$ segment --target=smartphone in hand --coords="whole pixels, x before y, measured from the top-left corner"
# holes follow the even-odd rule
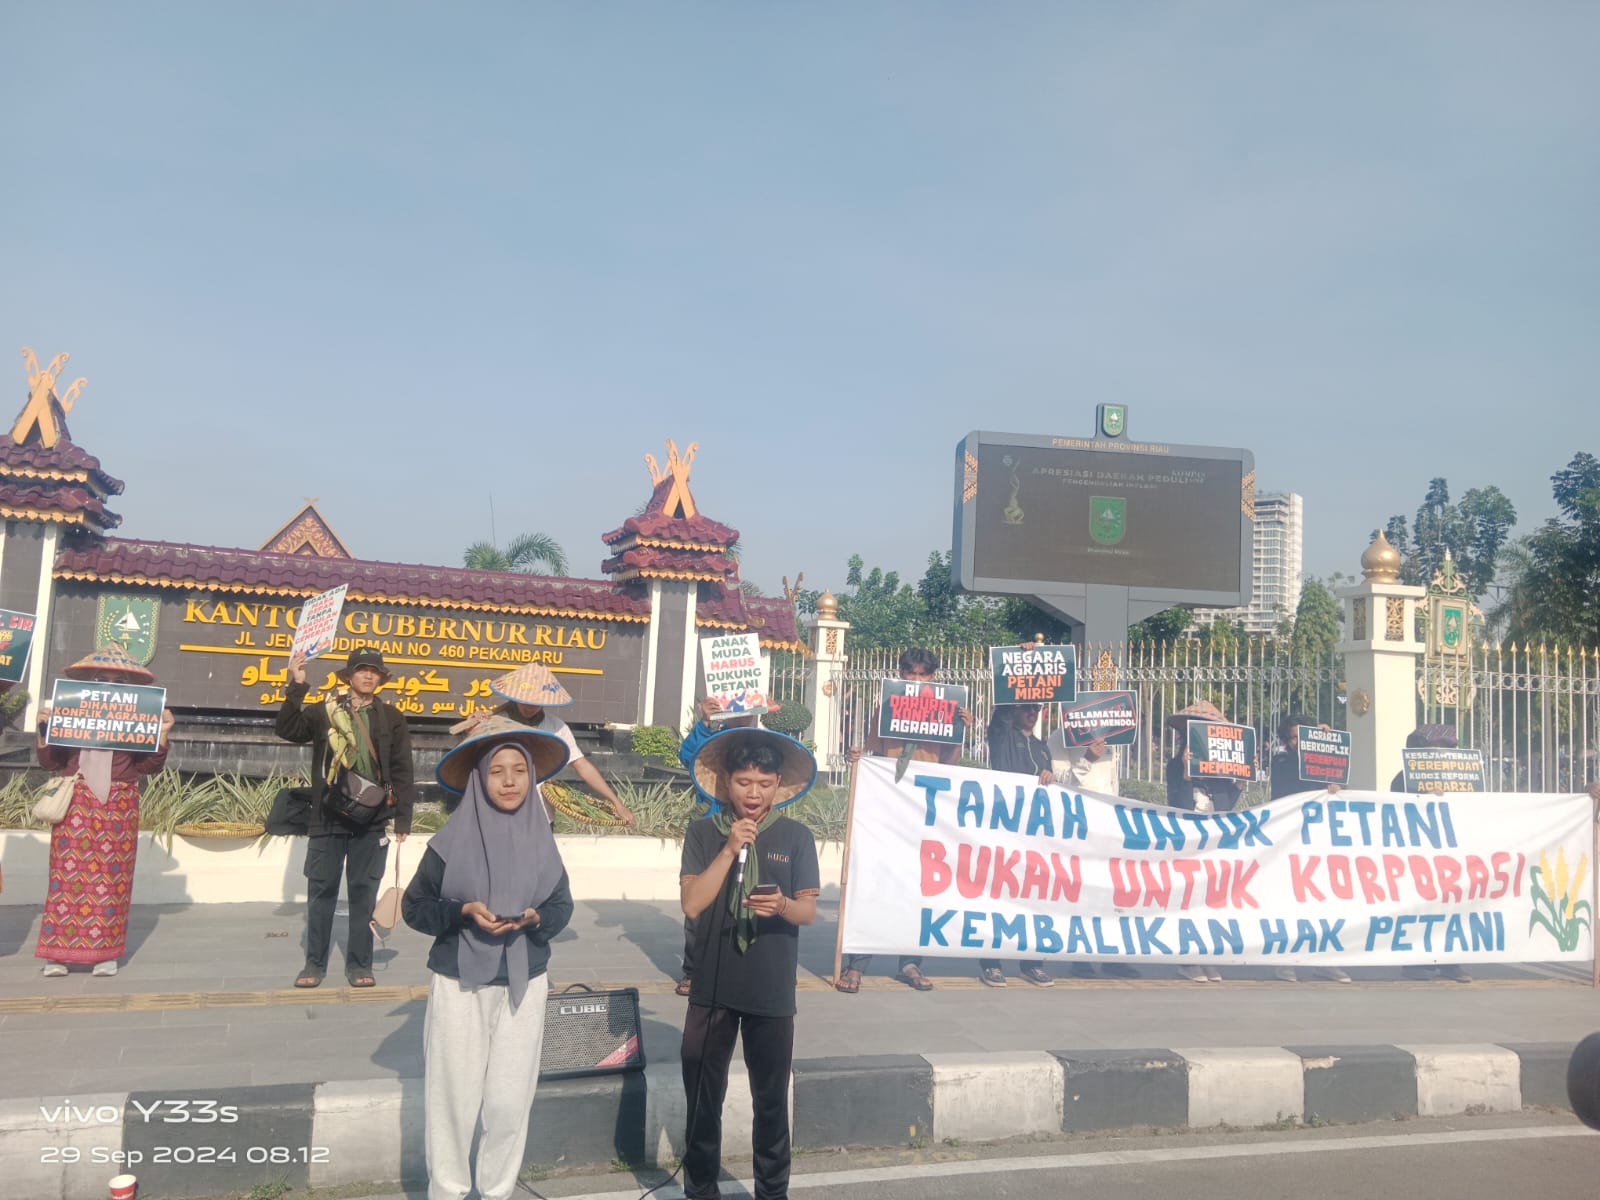
[[[751,896],[769,896],[778,894],[779,890],[778,885],[769,883],[767,884],[760,884],[751,891]]]

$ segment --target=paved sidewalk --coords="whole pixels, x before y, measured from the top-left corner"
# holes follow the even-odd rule
[[[64,979],[43,979],[33,953],[39,910],[29,906],[0,906],[0,1097],[419,1077],[428,939],[402,927],[377,956],[379,987],[362,993],[344,988],[338,949],[323,987],[310,993],[289,988],[302,961],[303,905],[135,906],[128,955],[118,977],[98,980],[79,970]],[[1590,990],[1587,966],[1473,967],[1474,984],[1399,982],[1394,971],[1354,971],[1356,985],[1280,983],[1264,968],[1226,969],[1227,982],[1200,986],[1160,969],[1138,982],[1061,980],[1051,989],[1035,989],[1014,976],[1005,991],[981,987],[972,961],[928,959],[936,990],[919,995],[888,979],[892,959],[876,960],[862,993],[851,998],[830,990],[836,909],[825,905],[818,924],[801,932],[802,973],[796,1056],[804,1057],[1183,1046],[1277,1047],[1300,1044],[1573,1043],[1600,1026],[1600,995]],[[552,982],[634,985],[641,989],[646,1053],[653,1064],[676,1059],[685,1002],[672,994],[682,944],[681,919],[672,904],[586,900],[554,947]]]

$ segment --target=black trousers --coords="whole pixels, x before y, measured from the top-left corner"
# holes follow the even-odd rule
[[[308,911],[306,965],[326,971],[331,940],[333,918],[342,876],[345,880],[349,906],[349,929],[346,956],[346,975],[372,972],[373,935],[370,924],[387,857],[387,826],[359,833],[336,831],[309,836],[305,866],[308,890]]]
[[[718,1200],[721,1163],[722,1109],[727,1089],[729,1065],[736,1037],[742,1032],[743,1050],[753,1101],[753,1165],[755,1200],[787,1200],[791,1161],[788,1091],[792,1062],[794,1017],[761,1017],[732,1010],[690,1004],[687,1009],[681,1053],[682,1071],[690,1115],[683,1161],[685,1195],[693,1200]]]

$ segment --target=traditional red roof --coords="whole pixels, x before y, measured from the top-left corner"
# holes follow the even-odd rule
[[[104,498],[123,492],[123,482],[103,472],[98,459],[64,438],[53,447],[45,447],[35,439],[19,444],[0,434],[0,518],[60,523],[72,531],[95,537],[121,524],[121,516],[105,508]]]
[[[164,542],[106,539],[101,545],[66,549],[57,555],[56,578],[178,588],[201,588],[228,593],[308,596],[347,583],[349,598],[370,601],[638,622],[649,621],[649,599],[638,590],[601,580],[584,580],[351,559],[331,559]]]
[[[653,577],[721,581],[736,569],[736,561],[720,553],[683,549],[637,545],[605,560],[601,566],[601,573],[619,578]]]
[[[313,501],[308,501],[304,508],[268,538],[259,548],[263,552],[277,553],[349,560],[354,557],[334,532]]]
[[[738,530],[698,513],[692,517],[670,516],[663,509],[673,481],[667,478],[656,484],[651,499],[644,512],[625,521],[621,527],[601,536],[607,546],[635,539],[642,542],[647,540],[670,545],[676,548],[713,550],[725,548],[738,540]]]
[[[730,629],[757,633],[764,646],[809,652],[809,647],[798,630],[795,611],[791,604],[783,597],[754,597],[744,595],[736,584],[701,583],[696,605],[696,625],[703,627]]]

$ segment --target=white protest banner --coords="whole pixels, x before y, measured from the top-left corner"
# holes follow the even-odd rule
[[[768,708],[769,665],[760,652],[759,634],[747,633],[715,636],[701,639],[700,644],[707,696],[718,700],[723,707],[713,718],[724,718],[765,712]]]
[[[1434,797],[1348,791],[1308,794],[1237,812],[1195,813],[1037,784],[1029,777],[917,761],[897,784],[892,760],[867,756],[857,765],[842,916],[844,953],[1253,965],[1397,965],[1429,963],[1589,961],[1593,954],[1592,802],[1586,795],[1474,794]]]
[[[291,658],[315,659],[332,648],[337,632],[348,585],[341,585],[317,595],[306,601],[300,610],[290,654]]]

